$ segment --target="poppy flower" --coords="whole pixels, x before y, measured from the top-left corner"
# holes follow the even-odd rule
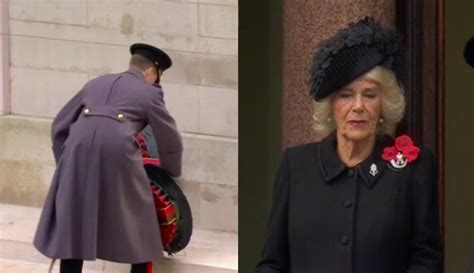
[[[385,147],[382,156],[384,160],[389,162],[397,159],[396,157],[399,152],[401,152],[403,156],[407,161],[409,163],[414,161],[418,157],[419,153],[419,148],[413,145],[413,141],[410,137],[406,135],[402,135],[395,139],[395,146]]]
[[[409,163],[415,160],[418,156],[419,152],[419,148],[415,146],[410,146],[408,147],[407,147],[402,151],[403,155],[407,160]]]
[[[403,151],[405,148],[413,146],[413,142],[411,138],[410,137],[406,135],[404,135],[397,137],[395,140],[395,147],[396,147],[398,151]]]
[[[391,146],[392,147],[388,147],[384,148],[383,155],[382,153],[382,158],[387,161],[395,160],[397,155],[398,151],[395,147]]]

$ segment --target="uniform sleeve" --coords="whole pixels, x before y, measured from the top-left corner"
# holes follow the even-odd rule
[[[267,235],[263,249],[261,261],[257,264],[256,273],[284,273],[289,272],[290,259],[288,237],[288,198],[290,177],[289,173],[288,154],[286,150],[282,156],[278,172],[274,184],[273,199],[273,203],[267,227]]]
[[[159,90],[149,104],[147,112],[148,118],[148,122],[154,134],[160,158],[160,166],[172,176],[176,177],[181,175],[182,163],[182,154],[183,150],[182,141],[177,129],[175,121],[167,111],[163,97],[163,90],[157,89]]]
[[[83,91],[81,90],[71,99],[67,102],[59,112],[55,118],[52,124],[51,134],[52,144],[52,148],[54,156],[56,163],[58,162],[63,150],[63,146],[65,142],[69,135],[70,126],[76,121],[83,107],[82,99],[83,97]]]
[[[437,172],[433,156],[429,150],[423,150],[420,153],[420,161],[415,172],[413,200],[413,231],[411,241],[411,248],[410,264],[406,273],[440,273],[442,270],[442,252],[439,219]]]

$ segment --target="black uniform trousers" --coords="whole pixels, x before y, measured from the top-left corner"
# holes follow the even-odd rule
[[[82,271],[83,264],[83,260],[75,259],[64,259],[66,260],[61,260],[60,265],[60,273],[81,273]],[[152,273],[150,269],[150,272],[148,270],[148,263],[140,263],[136,264],[132,264],[130,273]]]

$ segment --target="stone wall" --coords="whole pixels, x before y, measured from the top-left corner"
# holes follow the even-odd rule
[[[9,65],[1,75],[9,75],[9,88],[3,87],[0,95],[5,106],[0,109],[9,115],[0,116],[0,202],[37,206],[42,205],[54,168],[54,164],[50,148],[49,132],[52,119],[63,104],[77,92],[87,80],[106,73],[123,71],[127,69],[129,54],[129,45],[135,42],[149,43],[164,49],[173,59],[173,67],[164,73],[162,83],[168,108],[177,121],[185,146],[183,174],[180,182],[188,196],[193,210],[196,226],[202,228],[233,231],[237,231],[237,123],[238,119],[237,106],[238,99],[237,80],[237,0],[156,0],[150,1],[104,0],[16,0],[3,2],[2,9],[8,8],[8,20],[2,19],[2,36],[9,46],[8,54],[3,54],[2,60],[9,59]]]
[[[353,22],[368,16],[373,17],[385,25],[394,27],[395,19],[395,1],[391,0],[323,0],[319,1],[284,1],[284,10],[283,15],[284,27],[283,56],[283,127],[282,134],[284,147],[292,146],[321,139],[312,129],[312,100],[309,94],[309,67],[318,43],[332,36],[340,29],[346,27],[349,22]],[[323,18],[319,15],[330,15]]]

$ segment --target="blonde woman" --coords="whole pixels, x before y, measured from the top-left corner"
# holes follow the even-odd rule
[[[275,183],[273,202],[262,259],[255,270],[259,273],[334,273],[341,272],[366,273],[441,273],[442,256],[439,227],[437,184],[435,165],[431,152],[416,146],[408,136],[404,135],[393,138],[396,127],[404,115],[405,101],[400,81],[403,55],[396,33],[383,27],[368,17],[340,31],[333,37],[322,43],[315,55],[311,71],[311,94],[315,101],[314,126],[319,132],[329,134],[321,142],[307,144],[287,149],[283,154]]]

